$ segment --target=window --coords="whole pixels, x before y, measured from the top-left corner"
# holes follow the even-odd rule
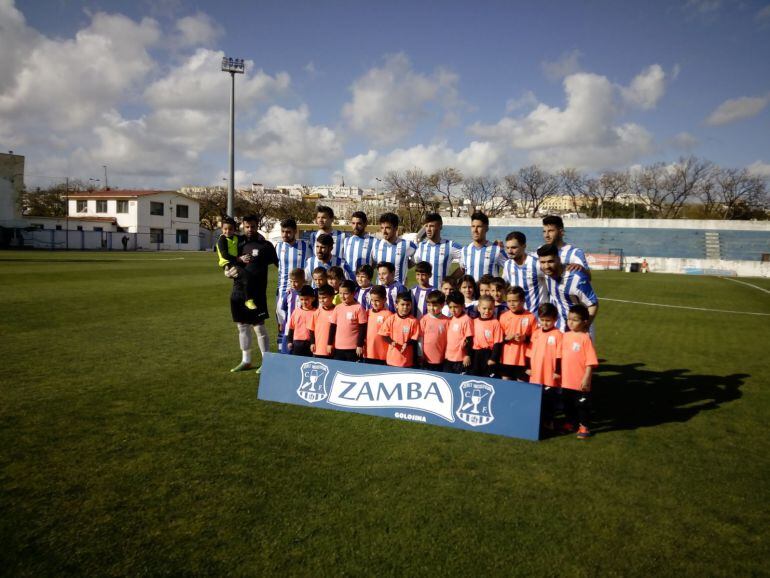
[[[97,200],[96,203],[96,212],[99,213],[106,213],[107,211],[107,200]]]
[[[38,230],[44,230],[44,226],[43,224],[33,223],[30,225]]]
[[[116,232],[123,233],[127,232],[127,228],[125,227],[116,226]]]
[[[117,213],[128,213],[128,201],[126,200],[117,200]]]
[[[76,211],[80,213],[87,212],[87,201],[85,200],[77,200],[76,203]]]
[[[57,230],[62,230],[62,225],[56,225],[55,228]]]
[[[177,205],[176,208],[176,217],[182,219],[187,219],[189,214],[189,209],[188,205]]]
[[[177,230],[176,233],[176,243],[179,244],[188,244],[188,230]]]
[[[83,231],[83,227],[79,225],[75,228],[79,231]]]
[[[150,228],[150,243],[164,243],[164,233],[163,229],[156,229]]]
[[[164,215],[164,204],[161,202],[150,202],[150,215],[157,215],[161,216]]]
[[[101,232],[103,231],[103,227],[99,227],[95,226],[93,229],[93,231],[97,232]]]

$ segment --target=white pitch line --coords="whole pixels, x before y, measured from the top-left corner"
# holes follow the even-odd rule
[[[704,308],[664,304],[643,302],[608,298],[604,297],[600,297],[599,301],[610,301],[631,304],[654,306],[660,307],[682,309],[699,311],[747,315],[764,316],[770,316],[770,313],[751,312],[727,310]]]
[[[770,290],[761,287],[747,282],[727,277],[722,277],[723,279],[731,281],[754,288],[763,292],[766,293],[770,294]]]

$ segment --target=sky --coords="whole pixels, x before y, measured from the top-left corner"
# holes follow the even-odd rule
[[[246,59],[246,74],[236,75],[236,185],[339,184],[373,186],[390,171],[418,168],[428,172],[452,166],[467,176],[502,176],[534,163],[552,171],[572,167],[593,174],[696,155],[722,166],[739,167],[770,177],[770,1],[696,0],[635,2],[587,1],[319,1],[135,0],[0,0],[0,150],[26,155],[26,185],[46,186],[70,177],[103,185],[105,165],[110,187],[167,189],[190,185],[223,185],[228,174],[230,76],[220,70],[223,55]]]

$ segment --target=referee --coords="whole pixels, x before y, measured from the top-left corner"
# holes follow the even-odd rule
[[[252,346],[252,329],[256,333],[258,345],[262,355],[269,351],[269,338],[264,322],[269,316],[267,298],[268,266],[273,265],[278,266],[278,259],[274,246],[258,232],[258,220],[256,216],[250,215],[243,219],[244,234],[238,247],[238,261],[243,264],[243,269],[246,276],[245,283],[234,284],[230,300],[232,319],[237,325],[242,356],[241,363],[230,371],[233,372],[245,371],[252,368],[251,350]],[[254,301],[255,308],[248,308],[245,302],[250,299]],[[257,374],[262,370],[259,366]]]

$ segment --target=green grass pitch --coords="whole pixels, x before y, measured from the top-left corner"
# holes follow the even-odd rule
[[[637,575],[747,576],[767,573],[770,488],[770,384],[767,377],[770,295],[721,278],[594,272],[596,292],[604,298],[766,314],[743,315],[602,301],[597,326],[597,349],[603,362],[595,382],[596,435],[586,443],[566,435],[537,443],[372,417],[257,401],[257,375],[228,373],[240,359],[235,328],[229,319],[228,286],[210,253],[156,254],[1,252],[0,263],[0,574],[21,576],[200,575]]]

